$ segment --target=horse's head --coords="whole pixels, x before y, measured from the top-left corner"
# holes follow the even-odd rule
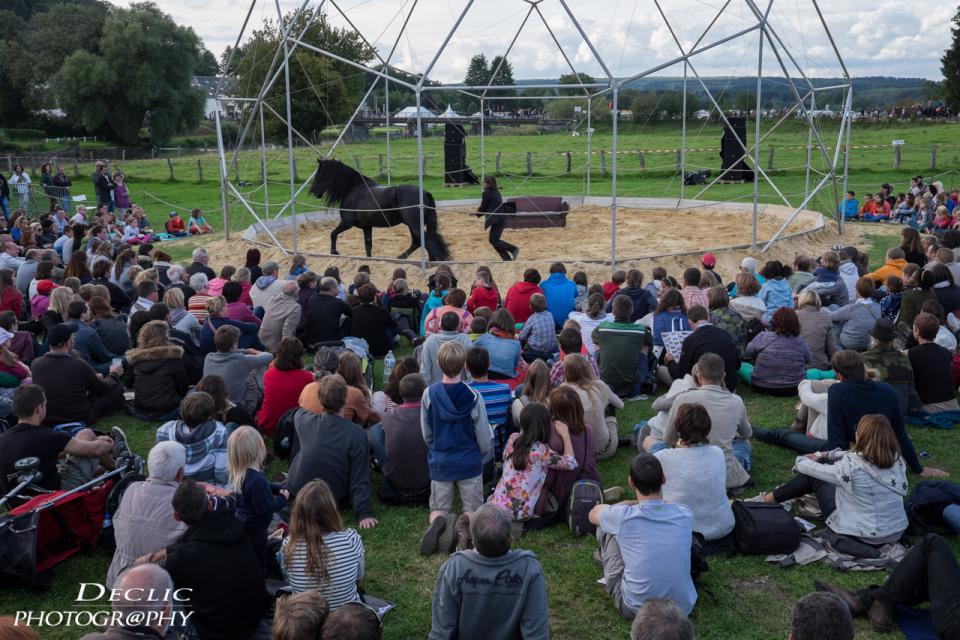
[[[359,172],[337,160],[320,158],[318,162],[318,166],[310,192],[316,198],[325,200],[328,206],[338,206],[351,190],[357,186],[364,184],[365,178]]]

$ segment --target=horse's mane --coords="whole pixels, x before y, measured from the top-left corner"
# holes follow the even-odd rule
[[[348,194],[358,186],[376,186],[376,182],[347,165],[335,159],[319,159],[317,172],[310,190],[311,195],[324,200],[328,206],[338,206]]]

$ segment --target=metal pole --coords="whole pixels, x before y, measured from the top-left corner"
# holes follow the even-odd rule
[[[852,83],[847,94],[847,98],[844,108],[844,116],[846,119],[846,131],[844,147],[843,186],[843,190],[844,198],[848,188],[849,153],[850,145],[850,138],[852,126],[852,98],[853,88]],[[843,236],[845,224],[845,216],[838,209],[837,213],[839,216],[839,229],[841,237]]]
[[[683,203],[685,192],[685,164],[687,148],[687,139],[686,135],[687,123],[687,84],[688,66],[686,61],[684,61],[682,109],[681,151],[681,168],[680,195],[678,204],[678,208]]]
[[[387,137],[386,142],[386,154],[387,158],[386,163],[386,180],[388,185],[392,184],[391,171],[391,115],[389,97],[389,80],[385,80],[385,117]]]
[[[758,217],[759,215],[759,162],[761,127],[761,118],[760,114],[762,101],[762,79],[763,45],[764,40],[763,32],[760,32],[758,50],[757,93],[756,99],[755,124],[754,167],[753,205],[752,224],[752,237],[751,248],[755,251],[757,243]]]
[[[592,138],[591,117],[591,106],[592,102],[588,96],[586,110],[587,108],[587,133],[586,156],[586,195],[588,198],[591,194],[591,142]]]
[[[219,110],[214,110],[215,122],[218,150],[220,158],[218,165],[220,177],[222,220],[225,237],[228,241],[230,237],[226,181],[228,177],[225,162],[225,157],[222,130]]]
[[[805,182],[804,195],[809,194],[810,186],[810,179],[812,156],[811,152],[813,141],[813,134],[812,127],[808,125],[808,136],[807,147],[805,157],[806,164],[805,173]],[[816,110],[816,103],[815,92],[811,92],[811,111]]]
[[[289,62],[290,58],[289,47],[287,38],[288,30],[284,29],[284,39],[283,43],[284,53],[284,73],[286,104],[286,109],[289,175],[290,197],[292,250],[295,254],[298,250],[296,207],[295,163],[293,141],[292,110],[290,88],[290,79]],[[283,23],[279,0],[275,0],[279,20]]]
[[[269,206],[268,183],[267,162],[266,153],[263,107],[261,102],[259,111],[261,136],[261,154],[262,174],[264,194],[264,217],[269,218]]]
[[[420,241],[420,263],[421,277],[426,277],[427,259],[425,244],[424,211],[424,190],[422,125],[421,102],[421,93],[419,88],[415,90],[417,115],[416,116],[417,126],[417,163],[418,177]]]
[[[481,180],[486,177],[485,164],[485,127],[484,104],[484,100],[481,96],[480,103],[480,141],[481,163]]]
[[[611,268],[616,267],[617,251],[617,178],[618,156],[618,113],[619,87],[614,84],[613,93],[612,128],[612,169],[611,202]]]

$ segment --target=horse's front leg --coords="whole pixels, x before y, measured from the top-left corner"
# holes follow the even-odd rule
[[[331,249],[330,253],[333,255],[339,255],[339,254],[336,248],[337,239],[340,233],[344,232],[352,226],[341,220],[337,227],[332,231],[330,235],[331,241]]]
[[[418,235],[413,229],[408,227],[410,233],[411,239],[411,243],[407,250],[402,253],[398,256],[398,259],[405,259],[415,251],[419,248],[420,244]]]
[[[362,229],[363,233],[365,250],[367,257],[372,257],[372,249],[373,237],[372,233],[373,231],[372,227],[365,227]]]

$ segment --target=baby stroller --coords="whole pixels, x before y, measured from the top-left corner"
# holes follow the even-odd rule
[[[20,503],[0,517],[0,582],[19,582],[31,587],[42,587],[48,581],[52,568],[81,551],[96,547],[111,525],[111,514],[107,512],[108,501],[115,486],[128,486],[128,480],[136,476],[142,479],[143,459],[132,454],[118,459],[114,469],[74,489],[47,492],[34,484],[41,479],[41,473],[37,468],[39,461],[36,457],[20,459],[15,466],[18,485],[0,499],[0,507]],[[117,504],[118,498],[109,502]]]

